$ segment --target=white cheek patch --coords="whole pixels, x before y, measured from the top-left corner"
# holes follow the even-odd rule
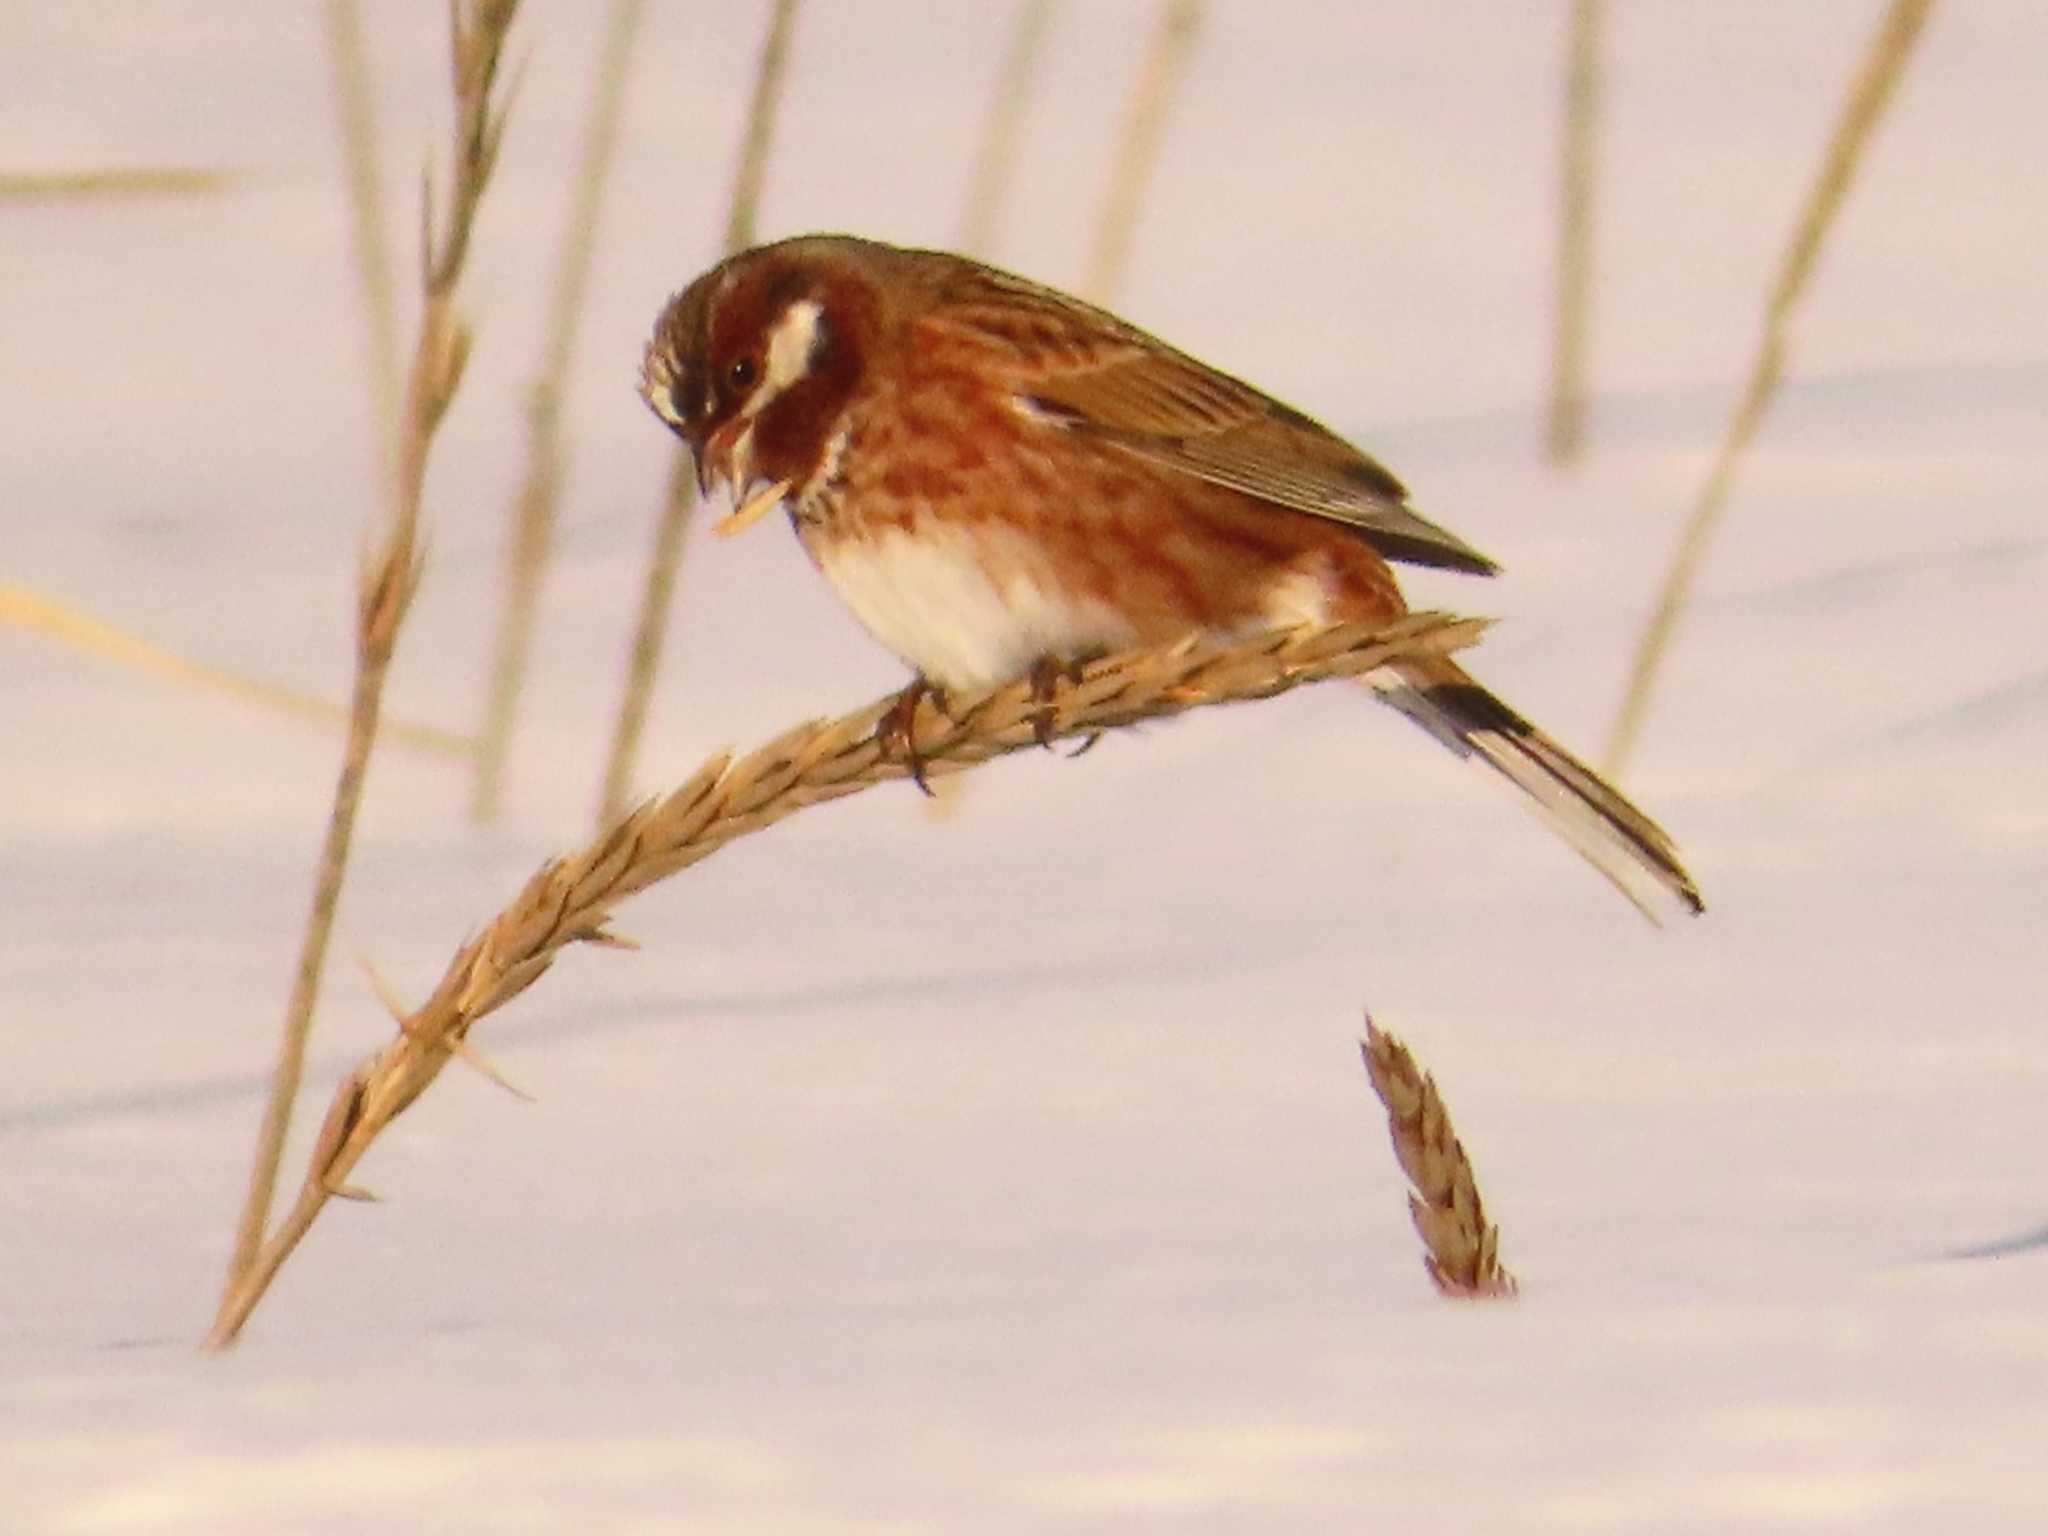
[[[778,395],[806,375],[817,343],[822,306],[816,300],[803,300],[789,306],[776,321],[769,334],[765,357],[764,377],[746,403],[744,410],[747,415],[756,414]]]

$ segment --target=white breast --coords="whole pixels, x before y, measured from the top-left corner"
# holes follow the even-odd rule
[[[956,691],[978,691],[1021,676],[1042,656],[1066,657],[1130,646],[1137,636],[1109,605],[1062,588],[1025,540],[1000,530],[933,527],[914,536],[895,529],[819,542],[815,549],[822,572],[872,634],[935,684]]]

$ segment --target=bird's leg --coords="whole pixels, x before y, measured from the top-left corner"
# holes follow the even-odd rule
[[[1100,656],[1098,652],[1067,657],[1044,654],[1034,662],[1028,674],[1034,701],[1038,706],[1033,715],[1034,738],[1043,749],[1051,750],[1057,718],[1052,706],[1060,682],[1076,687],[1082,680],[1087,662]],[[1096,738],[1092,735],[1079,750],[1084,752]]]
[[[934,796],[925,771],[925,759],[917,749],[915,739],[915,718],[919,705],[928,698],[942,714],[948,713],[945,693],[920,672],[900,691],[878,721],[875,732],[877,746],[883,756],[905,761],[911,778],[926,796]]]
[[[1064,675],[1070,682],[1073,677],[1073,666],[1049,654],[1036,658],[1027,674],[1031,689],[1031,696],[1036,706],[1032,717],[1034,738],[1042,749],[1051,750],[1056,716],[1051,705],[1059,682]]]

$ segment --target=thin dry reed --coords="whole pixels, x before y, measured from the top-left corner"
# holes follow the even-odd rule
[[[644,0],[614,0],[559,257],[543,358],[528,399],[528,457],[526,475],[515,504],[505,572],[505,596],[488,688],[481,752],[473,785],[472,815],[487,822],[499,813],[517,707],[531,653],[539,595],[552,552],[564,456],[561,435],[562,397],[584,303],[597,228],[622,114],[628,71],[644,9]]]
[[[259,1135],[248,1194],[238,1227],[222,1303],[225,1317],[259,1258],[284,1142],[294,1102],[364,779],[377,734],[385,676],[419,575],[418,528],[427,458],[439,424],[461,380],[471,336],[455,311],[455,290],[464,267],[476,211],[501,147],[505,118],[492,99],[502,49],[520,0],[450,0],[451,68],[455,109],[450,204],[445,220],[434,217],[431,174],[424,182],[422,216],[422,320],[405,399],[388,526],[361,574],[356,630],[357,659],[348,738],[316,876],[315,889],[283,1028],[281,1047]]]
[[[608,827],[583,849],[545,863],[508,907],[459,950],[428,1001],[399,1020],[395,1040],[347,1077],[332,1101],[296,1202],[225,1301],[208,1342],[217,1349],[231,1343],[275,1276],[331,1197],[359,1195],[346,1181],[377,1135],[427,1088],[453,1055],[491,1071],[468,1039],[474,1024],[536,982],[566,947],[575,943],[625,944],[608,929],[614,907],[625,898],[808,806],[908,777],[905,761],[881,751],[875,728],[895,699],[886,697],[833,721],[801,724],[743,758],[716,754],[681,786]],[[1029,681],[1018,681],[942,714],[926,703],[913,725],[915,743],[931,774],[945,774],[1037,745],[1042,720],[1054,739],[1083,737],[1208,705],[1270,696],[1324,678],[1357,676],[1395,660],[1447,653],[1476,641],[1484,622],[1419,613],[1381,627],[1361,624],[1279,631],[1226,646],[1185,642],[1091,662],[1041,703]]]
[[[755,86],[736,169],[724,238],[727,253],[748,249],[756,242],[759,206],[764,187],[769,154],[772,146],[799,0],[774,0],[768,29],[758,61]]]
[[[1555,465],[1575,462],[1583,450],[1586,408],[1586,355],[1591,293],[1593,208],[1596,171],[1595,154],[1599,96],[1599,50],[1603,0],[1575,0],[1572,12],[1565,91],[1564,138],[1560,183],[1559,238],[1551,393],[1546,432],[1546,452]]]
[[[348,182],[352,251],[365,308],[369,374],[380,450],[379,475],[387,477],[395,471],[400,395],[396,301],[389,244],[384,225],[382,179],[378,158],[373,96],[359,10],[355,0],[331,0],[326,12],[328,45],[339,128]]]
[[[630,800],[654,685],[662,655],[686,538],[698,493],[693,461],[688,451],[679,451],[672,457],[644,577],[628,660],[626,683],[608,754],[598,813],[599,826],[615,820]]]
[[[1398,1161],[1415,1191],[1407,1197],[1411,1218],[1425,1248],[1424,1268],[1440,1294],[1453,1299],[1502,1299],[1517,1294],[1515,1277],[1499,1263],[1499,1229],[1488,1223],[1471,1164],[1453,1128],[1439,1090],[1401,1041],[1379,1029],[1368,1016],[1360,1049],[1370,1081],[1387,1112],[1390,1138]]]
[[[1157,161],[1166,114],[1186,68],[1202,16],[1201,0],[1163,0],[1158,23],[1131,97],[1123,135],[1082,290],[1091,300],[1107,304],[1113,297],[1127,265],[1132,236],[1147,185]]]
[[[1606,752],[1605,770],[1610,777],[1621,777],[1640,735],[1660,668],[1693,589],[1732,486],[1735,471],[1765,417],[1784,372],[1788,321],[1803,295],[1871,137],[1892,98],[1933,5],[1933,0],[1893,0],[1857,75],[1783,259],[1766,308],[1761,343],[1740,402],[1730,422],[1710,474],[1688,520],[1650,620],[1639,642]]]
[[[330,725],[347,724],[348,712],[332,702],[181,657],[77,609],[22,587],[0,584],[0,624],[10,624],[79,652],[187,687],[214,693],[282,715]],[[477,747],[472,738],[396,719],[384,722],[386,738],[403,746],[459,757],[472,757]]]
[[[1020,129],[1038,71],[1054,9],[1053,0],[1022,0],[998,73],[996,87],[973,172],[961,236],[961,250],[973,255],[986,256],[995,246],[1000,215],[1013,177]]]
[[[610,745],[599,798],[598,823],[604,825],[617,818],[632,796],[639,751],[661,658],[689,522],[697,501],[697,486],[687,449],[678,449],[668,478],[644,581],[621,703]],[[755,243],[758,213],[797,13],[797,0],[775,0],[758,63],[756,79],[732,189],[725,234],[726,255],[749,248]]]
[[[181,197],[213,195],[229,191],[246,179],[246,172],[233,169],[194,167],[151,167],[129,166],[55,172],[0,172],[0,201],[100,200],[123,197]]]

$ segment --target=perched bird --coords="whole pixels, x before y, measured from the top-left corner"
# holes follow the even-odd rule
[[[784,505],[809,556],[868,630],[915,670],[909,704],[925,689],[976,691],[1096,654],[1190,634],[1233,635],[1278,625],[1394,618],[1407,610],[1389,561],[1491,576],[1495,562],[1415,511],[1394,475],[1308,417],[1083,301],[959,256],[822,234],[759,247],[725,259],[670,299],[643,360],[642,396],[691,449],[702,488],[725,487],[736,509],[718,527],[732,533]],[[1367,677],[1376,694],[1461,756],[1478,758],[1516,785],[1574,848],[1651,915],[1661,900],[1698,912],[1702,902],[1669,837],[1608,783],[1446,658],[1390,665]]]

